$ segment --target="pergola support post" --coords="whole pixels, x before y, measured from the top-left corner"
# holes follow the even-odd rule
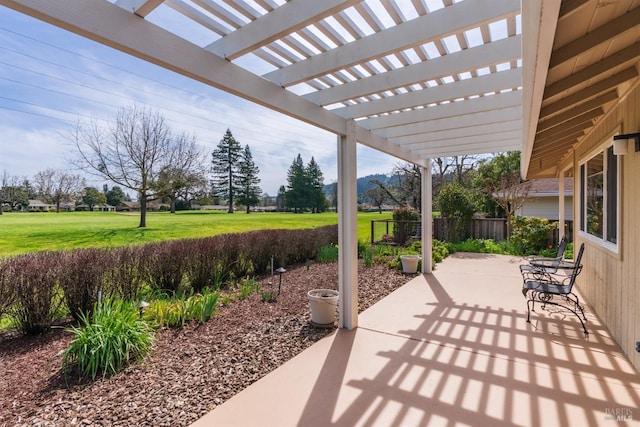
[[[339,290],[340,294],[339,305],[339,327],[351,330],[357,327],[358,313],[358,281],[357,270],[358,266],[357,251],[357,184],[356,126],[354,120],[346,122],[346,135],[338,135],[338,169],[337,173],[338,179],[338,218]]]
[[[432,230],[433,226],[432,215],[432,198],[433,194],[432,187],[432,182],[431,159],[427,158],[424,165],[421,169],[421,209],[422,233],[421,237],[422,241],[422,273],[432,273],[432,267],[431,262],[432,258],[432,246],[433,234]]]

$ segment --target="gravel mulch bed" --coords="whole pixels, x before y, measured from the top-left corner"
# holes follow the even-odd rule
[[[336,329],[320,329],[309,326],[309,313],[306,291],[315,288],[337,289],[338,268],[336,263],[315,264],[291,268],[283,277],[282,293],[274,303],[264,303],[258,293],[219,309],[218,315],[203,325],[190,325],[182,329],[164,329],[156,332],[154,349],[141,363],[130,366],[122,373],[93,383],[67,384],[61,372],[61,353],[71,341],[71,335],[60,328],[40,337],[0,337],[0,426],[57,426],[80,425],[109,426],[181,426],[188,425],[323,337],[333,333]],[[380,266],[365,267],[359,265],[359,309],[364,310],[408,281],[408,277],[399,272]],[[268,278],[260,283],[266,288]]]

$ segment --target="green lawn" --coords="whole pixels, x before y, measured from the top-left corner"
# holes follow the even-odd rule
[[[83,247],[112,247],[156,241],[175,239],[203,237],[226,233],[242,232],[260,229],[270,229],[283,228],[292,229],[318,227],[337,223],[337,213],[310,214],[276,213],[253,213],[249,214],[238,212],[231,214],[217,212],[185,211],[174,214],[166,213],[149,213],[147,219],[148,228],[138,229],[139,213],[76,212],[66,213],[6,213],[0,216],[0,257],[36,251],[68,249]],[[391,218],[391,212],[381,214],[375,213],[358,213],[358,236],[360,240],[370,241],[370,219],[378,219]]]

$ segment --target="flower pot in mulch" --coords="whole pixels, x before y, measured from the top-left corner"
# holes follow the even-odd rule
[[[339,296],[339,292],[334,290],[326,289],[314,289],[307,292],[311,313],[311,325],[318,327],[332,327],[335,325]]]
[[[402,264],[403,273],[412,274],[417,273],[418,265],[421,258],[419,255],[401,255],[400,259]]]

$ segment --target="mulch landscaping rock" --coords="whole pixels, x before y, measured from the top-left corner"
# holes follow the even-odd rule
[[[337,289],[338,267],[336,263],[314,264],[289,269],[282,277],[282,292],[275,302],[262,302],[260,294],[253,294],[246,298],[218,308],[218,314],[203,325],[191,324],[182,329],[161,329],[156,332],[154,348],[142,362],[128,366],[124,371],[114,376],[92,382],[78,380],[77,376],[64,377],[61,369],[62,353],[71,340],[71,334],[59,328],[37,337],[25,337],[13,335],[0,336],[0,426],[183,426],[188,425],[325,336],[336,330],[310,327],[307,291],[314,288]],[[365,267],[359,264],[359,307],[362,311],[407,282],[408,278],[400,272],[380,266]],[[262,288],[277,288],[277,278],[269,285],[270,277],[259,280]]]

